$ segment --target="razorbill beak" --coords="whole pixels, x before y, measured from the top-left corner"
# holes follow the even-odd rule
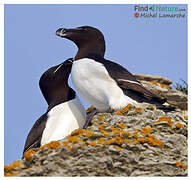
[[[64,28],[60,28],[56,31],[56,35],[62,37],[64,37],[67,38],[65,37],[69,38],[67,37],[74,36],[76,34],[83,33],[83,29],[81,28],[68,29]]]

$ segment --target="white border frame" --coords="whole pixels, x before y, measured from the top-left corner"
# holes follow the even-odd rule
[[[190,59],[191,53],[189,50],[191,50],[191,42],[189,41],[191,38],[190,34],[191,30],[190,26],[191,24],[191,1],[189,0],[156,0],[143,0],[0,0],[0,26],[1,24],[0,43],[0,80],[1,84],[0,89],[0,115],[1,119],[0,123],[0,127],[3,127],[0,131],[0,145],[1,149],[0,160],[0,178],[4,178],[4,170],[3,172],[4,167],[4,4],[188,4],[188,69],[188,91],[191,92],[191,87],[189,82],[191,81],[191,73],[189,70],[189,66],[191,69],[191,64]],[[172,177],[122,177],[119,179],[124,179],[126,180],[127,178],[136,179],[143,179],[147,180],[148,178],[159,179],[157,178],[164,179],[168,179]],[[190,158],[190,153],[188,153],[188,177],[184,177],[184,179],[186,179],[190,177],[191,163],[189,166]],[[188,117],[190,117],[191,115],[191,111],[189,112],[190,108],[191,110],[191,105],[189,102],[188,107]],[[79,177],[77,178],[84,179],[95,179],[95,177]],[[188,136],[190,139],[190,125],[191,123],[188,123]],[[52,179],[52,177],[42,177],[38,177],[41,179],[50,178]],[[190,150],[191,146],[189,142],[188,145],[188,150]],[[190,92],[188,96],[188,101],[190,102]],[[178,179],[183,177],[173,177],[173,179]],[[108,179],[108,177],[103,177],[100,178],[103,179]],[[118,179],[120,178],[115,177],[109,177],[109,178],[113,178]],[[74,179],[71,177],[67,177],[67,179]],[[64,178],[62,177],[53,177],[54,178]],[[26,178],[30,178],[32,177],[28,177]]]

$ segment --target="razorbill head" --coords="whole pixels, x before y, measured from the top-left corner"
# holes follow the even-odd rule
[[[85,123],[85,119],[86,115],[84,108],[73,89],[69,87],[68,82],[68,78],[71,71],[72,65],[72,59],[69,59],[64,62],[47,70],[41,77],[39,83],[42,93],[48,104],[48,108],[46,113],[41,116],[35,123],[31,129],[27,137],[24,148],[23,155],[29,148],[36,148],[48,143],[52,141],[56,141],[62,139],[70,134],[74,130],[78,128],[82,128]]]
[[[74,59],[74,62],[72,68],[72,80],[75,87],[81,96],[85,99],[99,111],[112,111],[118,110],[124,107],[129,103],[135,105],[138,103],[149,103],[159,105],[162,109],[166,109],[162,104],[166,102],[166,100],[159,97],[148,90],[126,69],[120,65],[114,62],[104,59],[105,47],[105,42],[103,34],[97,29],[93,27],[87,26],[83,26],[77,28],[71,29],[67,29],[61,28],[56,31],[56,35],[70,40],[74,42],[78,47],[78,51]],[[167,108],[169,110],[175,110],[170,108]]]

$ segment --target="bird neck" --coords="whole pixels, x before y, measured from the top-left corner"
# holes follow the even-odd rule
[[[68,86],[66,87],[57,89],[56,91],[49,96],[49,100],[47,101],[48,103],[48,110],[52,109],[53,107],[57,105],[71,100],[75,98],[75,91],[71,88]]]
[[[78,47],[78,51],[74,59],[75,60],[81,59],[89,56],[93,54],[99,56],[104,57],[105,51],[105,43],[91,42],[93,43],[88,43],[82,46],[80,46]]]

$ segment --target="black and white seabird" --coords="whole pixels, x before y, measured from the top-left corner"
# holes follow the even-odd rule
[[[174,110],[174,108],[166,107],[162,104],[166,102],[166,99],[162,99],[148,90],[126,69],[120,65],[114,62],[104,59],[105,49],[105,42],[103,34],[97,29],[93,27],[87,26],[83,26],[71,29],[67,29],[61,28],[56,31],[56,35],[70,40],[74,42],[78,47],[78,51],[74,59],[71,73],[72,75],[72,81],[74,86],[80,95],[100,112],[111,111],[115,111],[120,109],[126,106],[130,103],[136,106],[139,103],[149,103],[157,105],[164,110]]]
[[[49,69],[41,76],[39,84],[43,95],[48,104],[48,108],[46,113],[41,116],[35,123],[31,129],[26,140],[24,148],[23,155],[29,148],[37,148],[52,141],[56,141],[62,139],[70,134],[74,129],[82,128],[85,123],[86,114],[85,109],[81,103],[74,90],[68,86],[68,81],[69,75],[71,71],[72,63],[72,59],[68,59],[59,65],[53,67]]]

